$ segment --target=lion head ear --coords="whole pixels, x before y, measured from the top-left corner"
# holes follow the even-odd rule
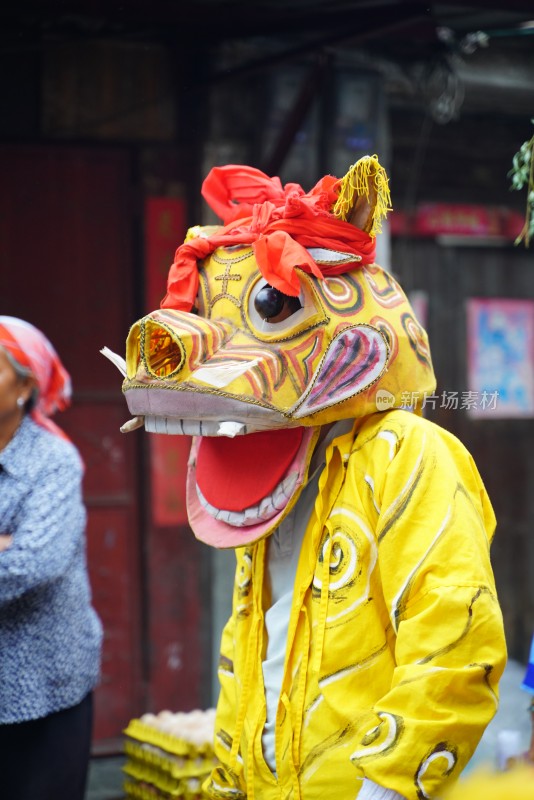
[[[342,220],[347,222],[375,237],[381,230],[381,223],[391,208],[391,202],[388,178],[385,169],[380,165],[377,155],[363,157],[351,167],[340,183],[338,198],[332,210],[335,216]]]

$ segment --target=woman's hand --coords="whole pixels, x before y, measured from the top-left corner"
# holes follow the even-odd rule
[[[11,546],[13,540],[13,536],[8,534],[0,534],[0,552],[4,551],[5,550]]]

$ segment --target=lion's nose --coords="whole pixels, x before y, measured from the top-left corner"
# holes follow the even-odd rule
[[[159,380],[186,379],[189,374],[205,361],[210,359],[232,333],[233,328],[223,323],[211,321],[186,312],[162,310],[153,312],[142,319],[131,329],[127,342],[127,377],[131,379],[145,375]]]
[[[141,357],[149,374],[157,378],[170,378],[181,370],[186,358],[186,345],[178,331],[170,331],[151,321],[146,321],[144,335],[141,340]]]

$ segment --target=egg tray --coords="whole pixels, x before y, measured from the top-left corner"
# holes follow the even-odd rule
[[[212,756],[207,758],[205,755],[193,757],[186,757],[169,754],[147,743],[141,743],[126,739],[124,749],[128,762],[150,770],[151,774],[156,771],[172,780],[179,780],[185,778],[191,778],[208,774],[215,765],[217,760]]]
[[[148,782],[132,780],[126,779],[123,785],[126,800],[173,800],[173,798],[183,798],[183,800],[205,800],[205,795],[201,791],[195,792],[188,791],[187,793],[183,794],[170,793],[162,790]]]
[[[125,791],[127,784],[130,788],[138,786],[144,789],[145,793],[152,791],[153,796],[158,797],[158,793],[165,798],[194,798],[202,796],[202,783],[209,773],[196,776],[183,777],[179,779],[173,778],[156,768],[152,768],[127,760],[122,770],[127,777],[125,781]]]
[[[150,726],[137,719],[131,721],[125,731],[125,748],[126,762],[123,770],[129,779],[127,783],[131,792],[136,791],[135,797],[150,798],[159,798],[158,791],[163,798],[177,797],[194,798],[201,797],[201,784],[217,763],[211,743],[206,743],[199,746]]]
[[[207,742],[201,745],[196,745],[191,742],[160,730],[146,723],[139,719],[132,719],[124,731],[124,733],[128,738],[153,745],[170,754],[185,757],[191,757],[204,756],[210,758],[213,754],[213,746],[211,742]]]

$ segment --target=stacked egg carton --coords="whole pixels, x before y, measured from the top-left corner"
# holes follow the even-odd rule
[[[203,797],[201,785],[216,763],[213,748],[215,713],[214,708],[204,711],[180,712],[162,711],[157,714],[145,714],[138,719],[131,720],[125,731],[125,751],[126,757],[124,790],[127,798],[138,800],[168,800],[172,798],[183,798],[187,800],[199,800]]]

